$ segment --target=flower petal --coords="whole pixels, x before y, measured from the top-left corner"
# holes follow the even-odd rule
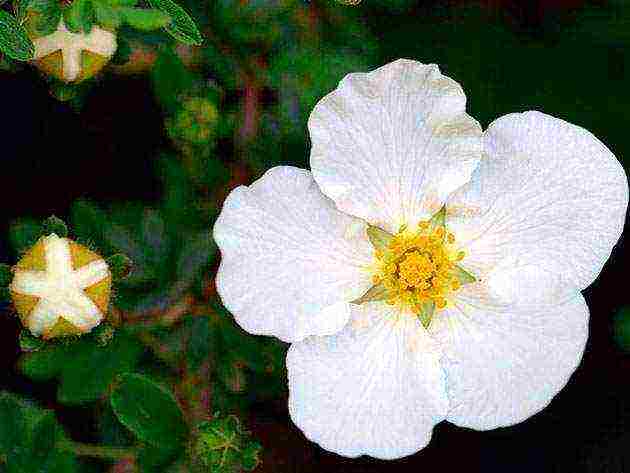
[[[448,224],[468,253],[463,265],[481,277],[506,258],[536,265],[544,265],[555,270],[581,289],[587,287],[598,275],[622,232],[628,200],[628,184],[623,168],[612,153],[587,130],[538,112],[505,115],[490,126],[485,135],[486,156],[481,162],[470,183],[451,197],[448,203]]]
[[[447,420],[460,426],[483,430],[516,424],[542,410],[564,386],[580,362],[588,335],[588,309],[581,294],[574,292],[572,296],[561,298],[557,304],[513,304],[479,283],[463,287],[456,301],[435,317],[429,330],[431,334],[441,345],[443,367],[446,371],[450,409]]]
[[[458,83],[441,74],[437,66],[401,59],[368,73],[349,74],[340,83],[337,89],[322,99],[313,110],[308,123],[312,145],[310,162],[315,179],[324,193],[334,200],[339,209],[394,233],[401,224],[413,223],[438,211],[449,194],[468,181],[481,156],[482,149],[480,125],[465,113],[466,97]]]
[[[217,276],[217,288],[224,304],[243,328],[251,333],[275,336],[285,341],[296,341],[311,335],[326,335],[336,333],[346,324],[349,316],[349,302],[362,295],[371,285],[370,274],[365,268],[372,261],[372,249],[367,238],[364,224],[336,210],[333,203],[322,194],[308,171],[290,167],[275,167],[250,186],[237,188],[229,195],[214,228],[214,237],[222,253],[222,260]]]
[[[414,453],[428,444],[434,425],[444,419],[448,406],[445,390],[444,377],[436,347],[416,318],[408,314],[403,315],[381,301],[353,307],[352,321],[338,335],[327,337],[312,337],[290,346],[287,360],[290,396],[289,408],[292,419],[308,438],[316,442],[326,449],[348,457],[367,455],[383,459],[399,458]]]

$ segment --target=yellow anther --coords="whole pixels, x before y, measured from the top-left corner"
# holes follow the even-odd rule
[[[456,240],[455,235],[447,230],[442,223],[435,229],[430,221],[419,221],[416,229],[409,229],[406,225],[402,225],[398,233],[391,236],[386,247],[375,251],[377,270],[371,281],[375,284],[382,284],[386,291],[386,304],[406,306],[416,314],[424,313],[432,306],[436,310],[445,309],[453,292],[459,290],[464,282],[458,278],[457,264],[465,257],[464,251],[453,251],[452,246]]]

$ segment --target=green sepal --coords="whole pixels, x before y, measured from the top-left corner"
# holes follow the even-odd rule
[[[129,276],[131,272],[133,267],[133,263],[130,258],[123,254],[119,253],[111,256],[106,260],[113,278],[115,281],[119,281]]]
[[[440,210],[433,215],[429,221],[430,226],[431,230],[434,230],[439,227],[445,227],[446,213],[446,206],[443,206]]]
[[[451,275],[455,277],[459,282],[462,285],[473,283],[478,280],[470,273],[459,266],[455,265],[450,271]]]
[[[13,277],[13,271],[12,267],[6,264],[0,264],[0,287],[7,287],[11,284]]]
[[[429,302],[424,302],[420,304],[420,310],[417,314],[418,318],[424,327],[426,328],[429,326],[435,312],[436,305],[434,301],[427,301]]]
[[[59,218],[54,215],[43,221],[42,228],[44,235],[49,235],[53,233],[62,238],[66,238],[69,232],[66,224]]]
[[[0,51],[13,59],[21,61],[28,61],[33,57],[35,49],[33,43],[29,38],[26,30],[13,16],[0,9]]]
[[[371,243],[376,250],[384,250],[387,246],[393,237],[393,235],[375,226],[368,225],[366,232]]]
[[[41,338],[35,336],[31,334],[29,330],[25,329],[21,331],[19,338],[19,345],[22,352],[34,352],[40,350],[46,346],[46,342]]]
[[[381,301],[387,299],[388,291],[382,283],[374,285],[364,294],[360,297],[350,302],[357,305],[369,302]]]

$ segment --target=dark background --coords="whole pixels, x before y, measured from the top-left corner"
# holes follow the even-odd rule
[[[630,163],[630,32],[627,9],[619,2],[588,3],[580,0],[485,2],[470,15],[465,8],[454,14],[429,16],[426,11],[443,8],[445,2],[423,2],[398,12],[364,0],[360,18],[379,40],[378,66],[400,56],[440,64],[441,70],[461,83],[469,98],[469,112],[486,128],[491,121],[506,113],[537,109],[587,128],[607,144],[628,170]],[[622,238],[597,281],[584,293],[591,312],[590,335],[582,363],[566,386],[545,410],[517,426],[485,432],[468,431],[444,422],[436,427],[430,445],[412,457],[389,462],[366,459],[343,459],[308,442],[289,420],[285,400],[260,403],[252,408],[248,425],[264,446],[264,465],[257,471],[290,472],[404,472],[408,471],[525,472],[599,472],[622,473],[630,470],[630,358],[624,343],[625,306],[630,304],[629,251],[626,239]],[[83,196],[101,203],[136,201],[156,203],[164,191],[154,163],[161,150],[170,145],[148,76],[128,77],[109,74],[90,92],[80,113],[53,98],[36,71],[28,69],[18,74],[0,73],[1,133],[0,216],[0,261],[11,264],[16,260],[6,237],[10,223],[20,216],[68,216],[71,203]],[[54,387],[32,384],[16,373],[18,323],[11,317],[0,317],[0,388],[31,393],[46,406],[54,407]],[[73,435],[90,435],[89,419],[81,409],[61,408],[59,416]],[[289,163],[305,159],[283,154],[279,160]],[[263,99],[275,101],[273,93]]]

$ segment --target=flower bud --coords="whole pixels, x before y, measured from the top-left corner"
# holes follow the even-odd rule
[[[10,286],[12,301],[23,324],[35,335],[48,339],[72,335],[80,335],[88,332],[101,323],[107,312],[110,298],[112,277],[107,263],[97,254],[85,247],[69,239],[60,237],[53,233],[39,239],[35,245],[27,251],[13,269],[14,276]]]
[[[65,82],[80,82],[92,77],[102,69],[110,60],[116,51],[117,43],[115,33],[96,26],[88,34],[82,33],[74,33],[68,30],[62,19],[56,31],[50,34],[38,37],[35,33],[31,33],[33,42],[35,47],[34,62],[37,67],[47,74]]]

